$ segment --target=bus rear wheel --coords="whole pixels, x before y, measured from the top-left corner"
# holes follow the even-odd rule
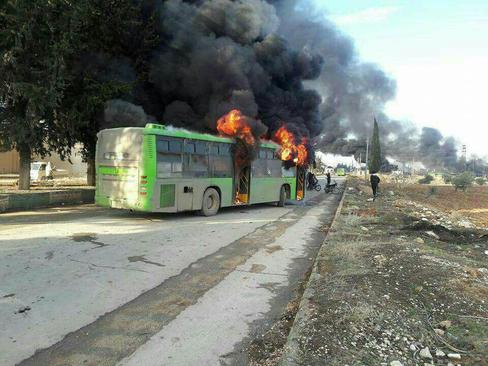
[[[218,192],[213,188],[208,188],[203,195],[202,206],[200,213],[205,216],[211,216],[217,214],[218,211],[220,207],[220,197]]]
[[[282,186],[280,192],[279,200],[277,205],[279,206],[277,207],[284,207],[286,202],[287,194],[285,186]]]

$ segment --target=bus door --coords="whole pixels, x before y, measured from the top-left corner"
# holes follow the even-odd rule
[[[250,178],[251,166],[246,166],[244,167],[236,167],[237,173],[236,172],[235,197],[235,204],[248,204],[250,195]]]
[[[297,167],[296,195],[296,199],[301,201],[304,197],[305,191],[305,186],[306,170],[303,168]]]

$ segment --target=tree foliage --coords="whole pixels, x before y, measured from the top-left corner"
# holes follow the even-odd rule
[[[478,185],[482,186],[482,185],[486,184],[486,179],[482,177],[479,177],[475,179],[475,181]]]
[[[421,178],[418,182],[420,183],[418,184],[430,184],[434,179],[434,177],[432,175],[428,174],[426,174],[425,177]]]
[[[21,188],[29,188],[29,177],[25,170],[29,168],[30,157],[34,153],[43,156],[53,150],[63,157],[68,154],[75,141],[67,122],[59,119],[58,108],[62,100],[67,81],[66,61],[72,53],[73,38],[78,34],[78,25],[72,22],[69,3],[61,0],[43,1],[15,0],[6,0],[0,11],[0,145],[7,149],[17,149],[21,156]]]
[[[69,63],[70,81],[61,104],[61,110],[64,119],[74,121],[76,127],[74,131],[77,140],[83,143],[83,156],[90,166],[95,158],[96,136],[101,129],[109,127],[120,127],[115,125],[104,125],[103,111],[106,101],[116,98],[131,100],[132,96],[132,90],[147,79],[147,66],[148,55],[156,44],[157,36],[154,30],[152,15],[145,19],[141,6],[130,0],[99,1],[95,0],[82,0],[77,2],[76,9],[74,16],[81,25],[75,54]],[[89,174],[89,183],[94,183],[94,176]]]
[[[473,175],[469,172],[465,172],[456,176],[452,179],[452,183],[454,186],[456,190],[460,189],[464,191],[468,188],[473,184],[474,179]]]
[[[378,124],[375,118],[374,120],[374,124],[372,140],[371,149],[371,156],[369,162],[369,169],[371,173],[375,173],[380,171],[382,162],[381,153],[380,137]]]

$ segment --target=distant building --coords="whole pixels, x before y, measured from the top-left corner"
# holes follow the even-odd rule
[[[15,150],[11,150],[13,151],[8,151],[0,152],[0,174],[17,174],[19,171],[19,155],[17,151]]]
[[[397,172],[401,172],[404,174],[423,174],[427,172],[427,170],[425,166],[422,162],[416,161],[403,162],[390,157],[387,157],[388,161],[392,164],[397,166],[398,167]]]
[[[62,161],[58,154],[53,154],[44,158],[37,156],[33,157],[32,161],[41,161],[50,162],[57,169],[63,172],[62,176],[75,177],[85,177],[87,170],[87,164],[82,161],[81,151],[79,145],[73,149],[70,157],[70,161],[66,160]],[[19,154],[15,149],[10,151],[0,152],[0,174],[19,174]]]
[[[316,159],[320,160],[324,166],[335,168],[339,166],[346,167],[350,170],[358,170],[361,168],[361,164],[355,159],[354,155],[346,156],[336,155],[338,154],[325,153],[318,151],[315,154]]]

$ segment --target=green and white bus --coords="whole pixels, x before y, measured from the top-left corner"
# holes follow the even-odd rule
[[[197,133],[156,124],[147,124],[144,128],[139,127],[106,129],[99,132],[96,154],[96,188],[95,201],[100,206],[151,212],[175,212],[197,210],[207,216],[216,214],[221,207],[273,202],[283,206],[287,199],[300,200],[304,198],[305,171],[296,167],[285,169],[282,162],[276,155],[279,145],[268,141],[262,141],[259,145],[258,157],[248,166],[238,168],[233,160],[232,147],[236,142],[232,139]]]

